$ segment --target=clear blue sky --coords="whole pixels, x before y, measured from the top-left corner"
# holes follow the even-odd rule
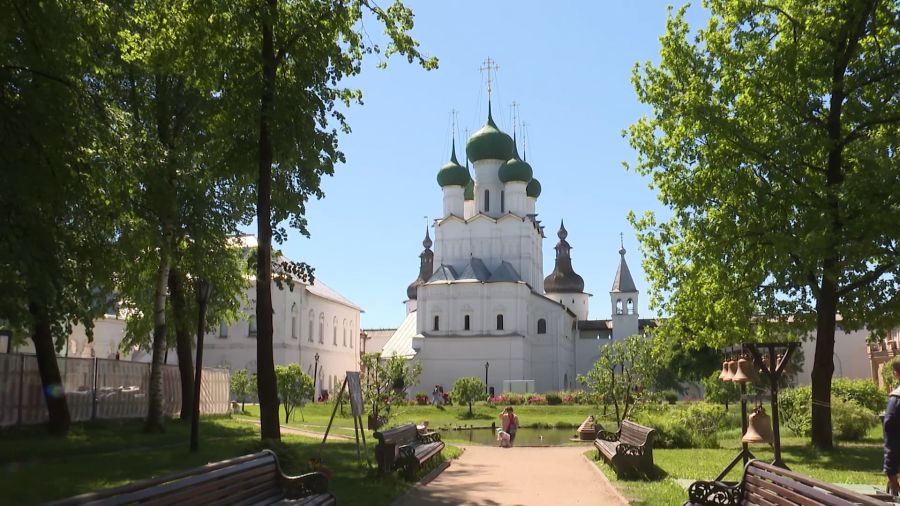
[[[407,1],[416,14],[413,33],[423,52],[440,58],[440,69],[427,72],[394,56],[385,70],[375,69],[376,59],[370,60],[362,74],[347,83],[363,90],[364,104],[346,112],[353,131],[339,141],[348,161],[322,182],[326,198],[308,204],[309,240],[293,230],[282,249],[288,257],[313,264],[318,278],[363,308],[362,328],[396,327],[403,321],[406,286],[416,278],[426,223],[442,213],[442,193],[435,180],[438,169],[449,159],[451,133],[450,110],[457,109],[460,133],[467,128],[470,134],[485,124],[487,103],[485,80],[479,68],[488,55],[499,64],[493,99],[494,116],[502,130],[512,133],[510,102],[515,101],[528,132],[527,158],[544,189],[536,207],[547,232],[544,243],[545,275],[553,269],[556,232],[562,218],[569,233],[574,269],[585,279],[586,291],[592,293],[590,318],[610,318],[609,292],[618,263],[619,235],[622,231],[630,269],[640,292],[639,311],[641,317],[657,316],[648,305],[647,286],[635,233],[625,218],[629,211],[664,210],[645,179],[622,166],[637,157],[620,132],[649,109],[638,103],[630,78],[636,61],[658,61],[659,36],[664,33],[668,3],[652,0],[625,2],[449,1]],[[697,5],[688,12],[692,28],[705,22],[706,13]],[[372,22],[365,26],[374,40],[381,40],[379,27]],[[466,139],[457,138],[460,155]]]

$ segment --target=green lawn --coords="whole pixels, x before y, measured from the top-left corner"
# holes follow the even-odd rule
[[[388,425],[394,426],[412,422],[419,423],[428,420],[431,427],[446,431],[456,428],[472,427],[479,428],[490,427],[492,422],[499,423],[500,406],[492,407],[483,402],[473,404],[473,415],[469,415],[467,406],[445,406],[417,405],[394,408]],[[596,414],[596,408],[591,406],[576,405],[536,406],[522,405],[513,407],[523,427],[578,427],[588,415]],[[331,416],[334,407],[333,403],[314,403],[294,412],[288,425],[295,427],[319,431],[323,431]],[[347,405],[342,416],[339,408],[332,428],[339,433],[353,435],[353,420]],[[255,418],[259,416],[258,406],[247,404],[246,409],[248,415]],[[282,409],[280,417],[284,424],[284,413]],[[609,422],[610,426],[614,426],[614,422]]]
[[[648,506],[657,506],[680,504],[687,499],[687,491],[676,483],[674,479],[711,480],[736,456],[740,448],[739,435],[735,432],[732,440],[721,440],[719,449],[654,449],[654,460],[659,472],[658,478],[652,481],[628,480],[618,480],[613,469],[603,461],[595,462],[633,505]],[[857,443],[839,443],[833,452],[821,454],[808,445],[808,439],[783,436],[782,451],[783,459],[790,469],[833,483],[884,485],[885,480],[882,470],[881,427],[875,427],[869,431],[865,440]],[[751,445],[751,450],[757,458],[767,461],[773,460],[773,450],[767,445]],[[742,466],[739,462],[725,479],[736,481],[740,479]],[[597,451],[585,453],[593,459],[597,459]]]
[[[144,434],[140,422],[77,424],[66,438],[51,438],[37,427],[0,432],[0,489],[4,490],[2,504],[35,504],[99,489],[116,486],[256,451],[259,447],[258,427],[227,418],[211,418],[202,420],[200,452],[193,454],[188,451],[189,424],[171,420],[164,434]],[[342,505],[375,505],[390,504],[409,487],[408,483],[396,477],[379,477],[370,469],[358,467],[355,442],[330,439],[324,447],[323,461],[334,472],[330,487]],[[283,442],[299,454],[294,462],[283,462],[287,474],[306,473],[309,458],[318,455],[321,439],[298,436],[283,436]],[[455,458],[461,451],[449,445],[444,451],[445,458]],[[374,443],[368,445],[369,461],[375,466]]]

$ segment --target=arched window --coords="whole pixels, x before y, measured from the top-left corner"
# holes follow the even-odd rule
[[[324,313],[320,313],[319,318],[318,340],[320,344],[324,344],[324,328],[325,324]]]
[[[626,306],[627,314],[633,314],[635,313],[633,300],[629,298],[627,301]]]
[[[346,347],[347,345],[347,335],[348,331],[347,326],[347,321],[345,318],[343,321],[343,346]]]
[[[257,335],[257,327],[256,316],[252,316],[249,318],[248,325],[248,336],[251,337],[256,337]]]
[[[222,321],[221,323],[220,321],[219,337],[222,338],[227,338],[229,334],[229,328],[228,324],[224,321]]]
[[[615,311],[617,315],[621,315],[624,314],[623,305],[623,303],[621,299],[617,299],[616,302],[616,309]]]
[[[308,342],[313,342],[314,328],[313,328],[315,316],[314,311],[310,309],[308,317]]]
[[[484,211],[489,213],[490,209],[490,195],[489,190],[486,189],[484,192]]]
[[[539,319],[537,322],[537,333],[540,334],[546,334],[547,330],[546,321],[545,319]]]
[[[470,315],[465,315],[464,318],[464,330],[470,330]]]
[[[433,330],[436,331],[440,330],[439,325],[439,316],[437,315],[434,316],[434,321]]]
[[[338,322],[337,317],[333,317],[333,345],[337,347],[337,327]]]
[[[498,314],[496,318],[497,328],[497,330],[503,330],[504,328],[504,323],[503,316],[502,314]]]
[[[351,323],[350,332],[350,348],[352,349],[354,346],[354,328],[352,324]]]
[[[299,333],[299,328],[297,303],[293,303],[291,309],[291,337],[297,340]]]

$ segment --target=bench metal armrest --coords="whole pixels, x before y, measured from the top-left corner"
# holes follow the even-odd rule
[[[318,472],[312,472],[295,477],[285,476],[283,482],[287,497],[292,499],[317,494],[328,493],[328,479],[325,474]]]
[[[619,440],[619,432],[611,432],[606,430],[600,429],[597,434],[597,438],[606,441],[615,442]]]
[[[441,441],[441,435],[437,432],[432,432],[430,433],[423,434],[419,436],[421,443],[432,443]]]
[[[403,460],[415,459],[415,445],[409,444],[403,445],[398,447],[398,452],[400,456]]]
[[[695,504],[701,505],[724,506],[739,506],[743,491],[743,482],[733,485],[728,485],[720,482],[712,481],[696,481],[689,486],[688,490],[689,502]]]
[[[622,455],[636,456],[640,456],[644,454],[644,446],[637,446],[625,443],[620,442],[616,447],[616,453]]]

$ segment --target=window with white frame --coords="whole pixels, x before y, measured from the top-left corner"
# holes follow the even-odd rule
[[[324,336],[325,320],[324,313],[320,313],[319,318],[319,329],[318,341],[320,344],[324,344]]]
[[[337,327],[338,321],[337,317],[333,317],[333,345],[337,347]]]
[[[314,323],[315,315],[313,310],[310,310],[308,316],[308,342],[313,342],[314,338],[313,339],[314,331]]]

